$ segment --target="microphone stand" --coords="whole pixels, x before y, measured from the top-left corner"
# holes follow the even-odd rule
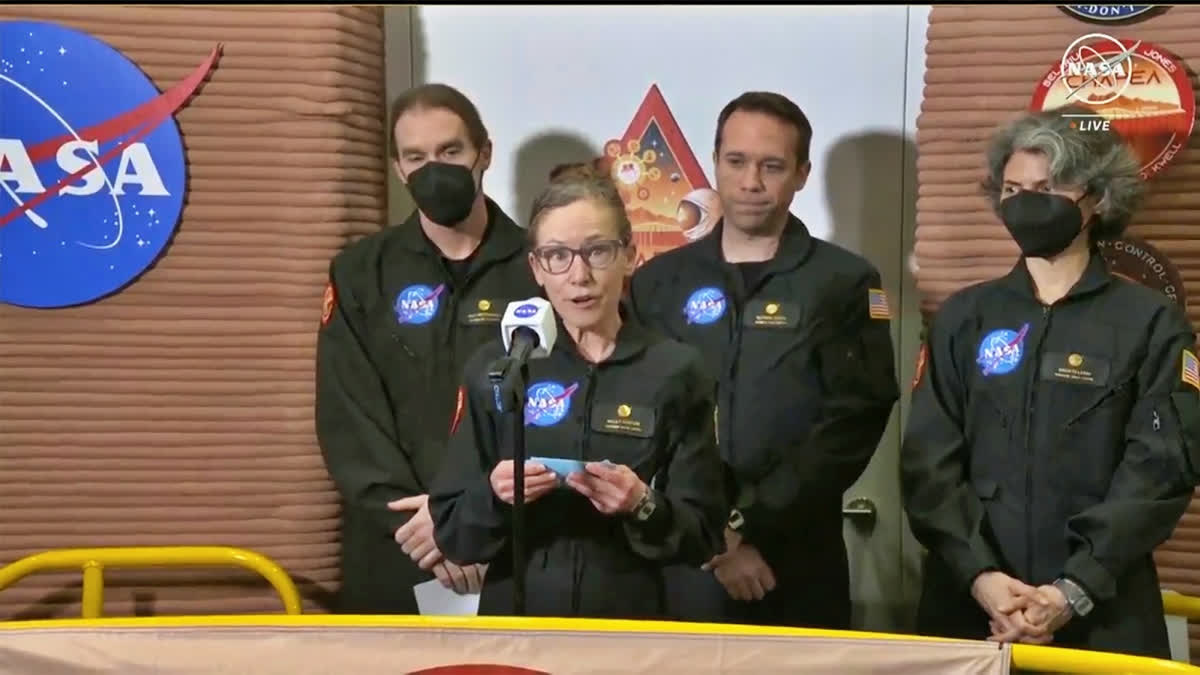
[[[514,494],[512,509],[510,545],[512,549],[513,601],[514,616],[525,616],[525,598],[526,562],[524,533],[525,485],[524,466],[526,459],[525,432],[525,407],[529,376],[527,362],[509,356],[494,362],[489,369],[489,380],[492,385],[497,410],[511,418],[511,436],[513,464]]]

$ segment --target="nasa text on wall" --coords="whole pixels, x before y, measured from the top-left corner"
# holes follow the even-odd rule
[[[177,85],[162,94],[138,67],[115,49],[87,34],[52,23],[25,21],[0,21],[0,205],[0,302],[36,308],[66,307],[91,302],[123,288],[149,268],[169,244],[185,203],[187,180],[184,144],[173,116],[195,93],[216,63],[218,48]]]

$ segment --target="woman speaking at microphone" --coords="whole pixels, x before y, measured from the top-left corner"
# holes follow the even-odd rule
[[[661,566],[677,563],[701,565],[720,552],[728,506],[723,499],[722,470],[713,428],[715,384],[705,376],[698,351],[649,332],[626,313],[621,304],[623,283],[637,258],[630,224],[616,186],[605,176],[579,169],[560,174],[534,202],[529,227],[529,263],[557,315],[558,337],[547,358],[531,359],[524,417],[526,448],[525,489],[526,614],[536,616],[646,619],[662,617]],[[513,615],[511,516],[514,489],[510,415],[497,412],[487,367],[505,355],[500,341],[477,352],[467,365],[461,406],[442,467],[428,498],[439,548],[450,561],[490,564],[480,599],[480,614]],[[539,463],[535,458],[575,461],[575,468],[563,469],[560,462]]]

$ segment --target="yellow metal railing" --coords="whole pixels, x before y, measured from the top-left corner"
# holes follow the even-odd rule
[[[300,595],[291,578],[281,566],[261,554],[239,548],[211,546],[167,546],[163,547],[122,547],[65,549],[48,551],[28,556],[0,569],[0,591],[28,575],[42,571],[82,569],[82,618],[95,619],[101,617],[104,595],[103,569],[107,567],[173,567],[236,566],[255,572],[267,579],[279,595],[288,614],[299,615],[302,611]]]
[[[1190,619],[1200,619],[1200,598],[1184,595],[1176,592],[1166,591],[1163,594],[1163,601],[1165,614]]]
[[[460,630],[501,631],[531,631],[539,633],[572,632],[610,632],[704,635],[736,638],[740,636],[887,640],[900,643],[919,641],[947,641],[941,638],[885,633],[731,625],[678,623],[669,622],[499,617],[457,617],[317,615],[225,615],[190,617],[180,616],[51,620],[0,622],[0,631],[51,628],[132,628],[155,629],[208,627],[260,629],[269,628],[346,628]],[[1185,663],[1142,657],[1045,646],[1016,644],[1011,646],[1013,668],[1049,673],[1103,675],[1156,675],[1199,674],[1200,669]]]
[[[83,619],[0,622],[0,630],[60,627],[138,627],[155,628],[197,626],[393,628],[524,630],[543,632],[584,631],[752,636],[848,638],[896,641],[945,641],[941,638],[898,634],[753,626],[640,621],[498,617],[461,617],[302,615],[299,593],[288,574],[277,563],[259,553],[231,547],[194,547],[189,546],[70,549],[49,551],[26,557],[0,569],[0,591],[33,572],[81,568],[83,575]],[[258,573],[270,582],[282,599],[287,615],[226,615],[191,617],[100,618],[103,602],[104,567],[157,567],[161,566],[182,567],[209,566],[238,566]],[[1011,646],[1013,668],[1045,672],[1104,675],[1200,673],[1200,669],[1187,663],[1118,654],[1045,646],[1015,644]],[[1200,599],[1166,591],[1163,596],[1166,614],[1200,619]]]

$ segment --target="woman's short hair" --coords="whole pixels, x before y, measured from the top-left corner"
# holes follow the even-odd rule
[[[1081,130],[1073,128],[1080,115],[1094,117],[1095,111],[1078,103],[1056,109],[1034,113],[1027,113],[997,130],[992,137],[987,152],[988,174],[982,185],[994,209],[998,214],[1006,164],[1016,151],[1039,152],[1048,158],[1051,185],[1063,187],[1081,187],[1100,198],[1096,213],[1097,220],[1091,228],[1091,240],[1119,238],[1144,197],[1145,185],[1141,178],[1139,161],[1120,136],[1112,130]]]
[[[550,182],[534,200],[528,224],[528,235],[531,245],[536,243],[538,225],[547,212],[584,200],[591,200],[607,207],[611,210],[616,221],[618,239],[627,244],[632,240],[632,226],[626,211],[624,202],[616,185],[608,173],[588,164],[578,163],[557,166],[550,174]]]

